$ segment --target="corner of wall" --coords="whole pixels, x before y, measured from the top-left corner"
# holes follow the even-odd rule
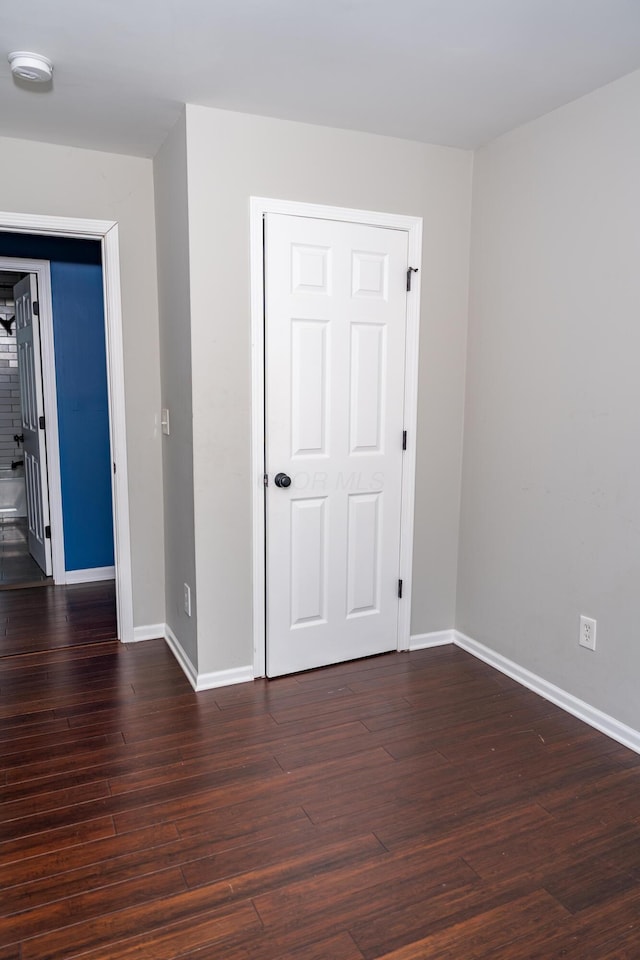
[[[186,111],[183,112],[154,159],[154,173],[160,338],[161,388],[161,407],[169,410],[170,434],[161,433],[163,469],[163,512],[165,539],[165,618],[172,636],[178,636],[185,655],[196,671],[198,666],[194,503],[193,464],[190,249],[189,244],[189,211],[187,187]],[[185,609],[185,585],[190,586],[192,602],[189,614]],[[159,428],[160,408],[156,420]]]
[[[456,537],[455,590],[454,599],[454,610],[453,627],[457,625],[458,612],[459,562],[462,544],[462,516],[463,494],[465,478],[465,460],[467,416],[467,379],[469,356],[469,331],[471,304],[472,265],[474,209],[475,190],[476,149],[471,155],[470,176],[470,197],[468,227],[466,286],[466,316],[463,371],[462,392],[462,419],[461,430],[462,434],[458,499],[458,519]]]

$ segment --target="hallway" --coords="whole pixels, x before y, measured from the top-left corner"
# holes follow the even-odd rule
[[[60,586],[50,585],[0,590],[0,659],[92,643],[116,638],[117,630],[115,595],[115,581],[110,581]]]

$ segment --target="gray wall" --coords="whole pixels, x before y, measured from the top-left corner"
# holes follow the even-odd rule
[[[196,628],[194,518],[193,493],[193,442],[191,386],[191,343],[187,169],[185,120],[184,113],[154,160],[154,173],[159,300],[160,348],[162,383],[161,405],[169,409],[171,434],[163,437],[163,480],[164,504],[166,622],[180,642],[196,670],[198,663]],[[183,588],[185,582],[192,586],[192,618],[185,615]]]
[[[478,152],[475,163],[468,366],[456,625],[458,629],[622,721],[640,729],[640,621],[637,617],[640,592],[640,255],[640,73],[635,73],[504,137]],[[596,653],[578,647],[579,614],[598,619]]]
[[[164,622],[164,550],[162,516],[162,468],[159,423],[160,391],[155,230],[152,164],[149,160],[36,142],[2,138],[0,142],[0,210],[25,213],[118,221],[119,227],[125,378],[125,390],[134,608],[134,625],[141,626]]]
[[[187,151],[188,155],[196,568],[197,572],[199,670],[204,673],[253,663],[251,569],[249,206],[250,195],[337,205],[424,217],[418,452],[412,632],[418,633],[450,627],[454,621],[460,486],[472,159],[470,152],[187,105]]]

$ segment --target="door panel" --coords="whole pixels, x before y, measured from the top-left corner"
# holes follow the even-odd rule
[[[348,501],[348,556],[347,579],[347,617],[359,616],[379,612],[380,572],[381,562],[379,534],[380,530],[382,499],[382,492],[367,494],[350,494]]]
[[[292,456],[311,455],[326,455],[327,402],[328,398],[327,369],[327,357],[328,325],[322,321],[293,319],[292,323],[291,376],[291,388]]]
[[[367,451],[381,452],[383,447],[384,406],[386,329],[378,324],[353,323],[351,329],[351,395],[350,400],[351,452],[355,454]]]
[[[291,627],[298,627],[304,624],[326,622],[327,606],[327,511],[326,498],[291,499]]]
[[[40,426],[40,417],[44,418],[44,411],[39,327],[38,318],[33,311],[33,306],[37,299],[37,284],[35,275],[29,275],[14,286],[16,320],[16,332],[22,416],[22,423],[28,526],[28,542],[31,555],[48,577],[52,574],[51,541],[46,536],[46,528],[49,524],[49,508],[45,434],[44,426]]]
[[[267,674],[272,676],[385,651],[397,647],[398,581],[400,539],[406,304],[407,234],[401,231],[349,223],[273,214],[266,217],[265,283],[266,450],[267,488]],[[292,479],[289,487],[275,487],[273,479],[281,471]]]

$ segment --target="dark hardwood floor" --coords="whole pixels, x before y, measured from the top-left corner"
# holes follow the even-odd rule
[[[16,590],[0,590],[0,658],[40,652],[117,638],[117,627],[114,580],[56,587],[52,583]]]
[[[640,758],[454,647],[390,655],[291,677],[194,694],[162,641],[128,646],[99,640],[9,656],[0,661],[1,834],[0,960],[330,960],[481,960],[592,960],[638,960],[640,950]]]

